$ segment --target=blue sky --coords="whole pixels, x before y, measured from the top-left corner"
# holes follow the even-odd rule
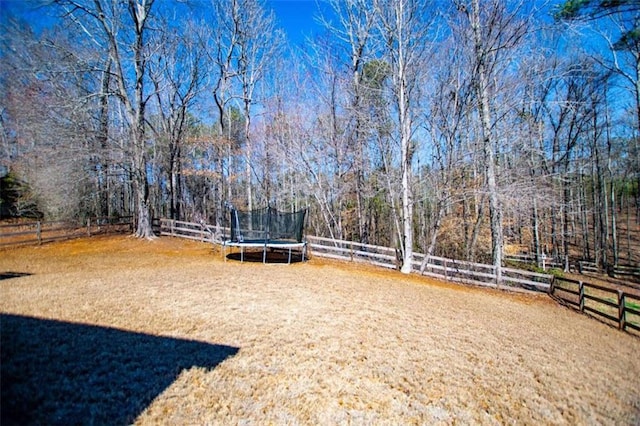
[[[305,38],[322,31],[315,18],[318,13],[318,8],[323,6],[321,1],[311,0],[267,0],[267,6],[274,10],[279,26],[284,29],[292,45],[297,45],[303,42]]]
[[[0,0],[0,18],[4,19],[10,15],[18,15],[22,16],[26,18],[30,21],[38,18],[38,12],[32,11],[33,5],[28,2],[24,0]]]
[[[315,18],[318,13],[318,9],[322,8],[326,11],[328,7],[323,0],[266,0],[266,6],[274,10],[278,26],[285,30],[292,45],[298,45],[304,42],[305,38],[309,37],[322,31],[322,27],[317,23]],[[26,0],[0,0],[0,18],[6,18],[9,14],[21,16],[36,28],[43,24],[46,19],[43,15],[43,10],[33,10],[33,3]],[[209,4],[209,0],[194,0],[204,2]],[[159,0],[168,3],[173,0]]]

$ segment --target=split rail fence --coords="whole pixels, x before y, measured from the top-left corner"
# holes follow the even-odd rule
[[[613,265],[610,272],[614,277],[632,277],[636,280],[640,280],[640,268],[636,266],[622,265]],[[607,273],[598,267],[595,262],[583,261],[577,261],[577,268],[580,273],[588,272],[597,273]]]
[[[501,268],[502,280],[498,286],[495,266],[434,256],[430,256],[425,260],[426,255],[419,253],[413,253],[412,272],[444,280],[497,288],[506,288],[517,291],[521,289],[548,292],[554,276],[510,268]],[[348,261],[363,262],[392,269],[398,269],[400,265],[400,256],[395,249],[391,248],[313,236],[306,236],[312,255]]]
[[[601,274],[609,272],[615,277],[632,277],[636,280],[640,280],[640,269],[638,266],[626,265],[613,265],[610,271],[606,271],[598,267],[595,262],[580,260],[575,263],[575,268],[580,273],[588,272]],[[540,260],[539,266],[544,270],[548,268],[566,269],[573,269],[569,263],[568,258],[562,261],[549,257],[543,256]],[[505,260],[516,262],[537,265],[535,256],[524,254],[517,254],[505,256]]]
[[[443,257],[431,256],[424,262],[425,254],[414,253],[413,259],[413,271],[420,274],[449,281],[499,288],[506,288],[514,290],[528,290],[548,292],[553,279],[552,275],[543,274],[510,268],[502,268],[502,283],[497,286],[495,269],[492,265],[449,259]],[[311,256],[315,256],[354,262],[362,262],[391,269],[398,269],[400,264],[396,250],[392,248],[322,237],[307,235],[307,246]],[[169,236],[186,238],[198,241],[220,244],[229,235],[229,229],[200,223],[186,222],[168,219],[160,219],[160,234]]]
[[[640,296],[623,291],[568,278],[555,277],[549,293],[555,299],[582,312],[595,317],[599,320],[614,326],[624,331],[633,330],[640,333]]]
[[[511,268],[501,268],[502,276],[501,284],[497,285],[495,269],[492,265],[463,261],[415,253],[411,267],[415,273],[448,281],[515,290],[529,290],[547,292],[558,301],[625,331],[640,333],[640,296],[585,282]],[[132,217],[112,218],[90,218],[84,225],[72,222],[43,222],[39,221],[0,225],[0,247],[48,242],[112,232],[132,231],[133,226]],[[392,248],[314,236],[306,236],[310,255],[346,261],[361,262],[392,269],[400,268],[399,252]],[[161,218],[153,220],[154,230],[162,235],[178,237],[221,245],[229,236],[229,228]]]
[[[554,276],[510,268],[502,268],[502,283],[497,286],[495,268],[491,265],[463,261],[434,256],[430,256],[427,262],[423,262],[426,255],[414,252],[413,271],[428,276],[449,281],[515,290],[528,290],[548,292]],[[322,237],[307,235],[307,246],[311,256],[315,256],[354,262],[362,262],[391,269],[399,269],[398,253],[392,248]],[[220,244],[229,235],[229,229],[204,224],[167,219],[160,219],[160,235],[186,238],[198,241]]]
[[[35,221],[4,224],[0,224],[0,247],[5,247],[34,244],[39,244],[99,234],[118,232],[132,232],[132,216],[118,218],[100,217],[88,218],[85,223],[80,223],[73,221]]]
[[[550,288],[553,277],[550,275],[509,268],[502,268],[502,281],[500,285],[496,284],[495,267],[489,265],[431,256],[424,263],[425,255],[414,252],[413,271],[420,274],[448,281],[458,282],[498,288],[507,288],[518,291],[523,289],[537,291],[548,292]],[[400,264],[396,250],[392,248],[315,236],[307,236],[307,246],[311,256],[315,256],[346,261],[360,262],[391,269],[398,269]],[[229,236],[229,229],[210,225],[166,219],[160,219],[161,235],[186,238],[203,242],[221,243]]]
[[[510,255],[506,255],[505,260],[509,261],[536,265],[540,267],[544,270],[548,268],[556,268],[561,269],[565,268],[566,258],[564,262],[554,258],[545,256],[546,255],[541,256],[539,264],[536,261],[535,256],[530,255],[526,254],[514,254]]]
[[[219,244],[229,238],[230,232],[229,228],[222,227],[200,223],[181,221],[171,219],[159,218],[160,230],[160,235],[178,237],[204,242]]]

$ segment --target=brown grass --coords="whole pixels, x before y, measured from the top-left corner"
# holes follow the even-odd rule
[[[102,237],[0,251],[0,273],[31,273],[0,280],[0,312],[69,324],[84,324],[131,334],[240,348],[214,367],[183,367],[149,397],[130,420],[138,424],[457,424],[638,424],[640,420],[640,340],[556,304],[545,295],[512,294],[433,281],[374,268],[322,261],[284,265],[226,262],[207,244],[168,238],[147,242],[128,237]],[[3,323],[3,373],[21,374],[20,365],[5,358],[12,340]],[[101,417],[87,401],[88,408],[74,413],[88,423]],[[116,391],[99,395],[117,408],[127,398]],[[7,399],[7,383],[3,382],[3,408],[24,406]],[[142,375],[132,376],[141,383],[134,390],[141,393],[151,383]],[[57,362],[42,355],[46,372],[55,371]],[[49,389],[46,398],[56,401],[61,383]],[[27,398],[17,384],[11,398]],[[116,362],[127,363],[131,357],[121,355]],[[53,421],[46,412],[35,418]],[[42,341],[36,347],[45,349],[50,342]],[[142,354],[152,361],[157,353]],[[96,379],[90,370],[85,377]]]

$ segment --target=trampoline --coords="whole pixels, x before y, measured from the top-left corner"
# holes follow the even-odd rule
[[[270,207],[248,211],[242,211],[230,207],[230,228],[231,232],[230,239],[223,242],[223,255],[226,262],[227,257],[226,247],[240,248],[240,259],[243,263],[245,259],[245,249],[262,249],[262,262],[267,264],[267,251],[284,251],[287,255],[287,264],[291,263],[292,251],[300,251],[301,261],[305,261],[306,243],[303,239],[303,232],[306,209],[293,212],[282,212]]]

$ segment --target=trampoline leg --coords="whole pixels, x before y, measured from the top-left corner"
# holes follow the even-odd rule
[[[241,249],[241,263],[243,263],[244,259],[244,251],[242,246],[240,247]]]
[[[288,264],[292,263],[291,262],[291,256],[292,250],[290,246],[289,250],[288,259]]]
[[[265,245],[263,249],[263,264],[266,264],[266,256],[267,246]]]

